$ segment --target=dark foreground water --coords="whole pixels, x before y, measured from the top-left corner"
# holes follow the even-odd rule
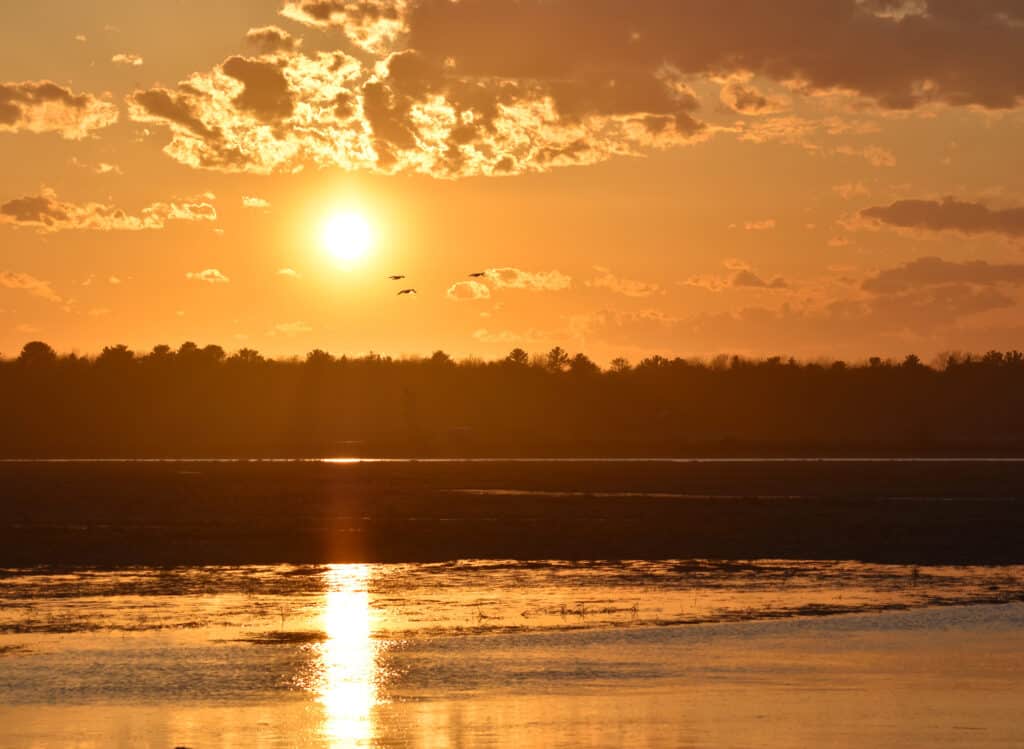
[[[8,570],[0,573],[0,747],[324,747],[369,746],[1007,747],[1024,745],[1020,709],[1024,698],[1024,567],[924,567],[800,561],[713,562],[679,561],[599,563],[483,561],[434,564],[134,568],[117,570]]]

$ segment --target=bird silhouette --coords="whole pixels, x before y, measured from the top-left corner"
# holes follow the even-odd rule
[[[487,276],[486,272],[476,272],[468,274],[470,278],[479,278]]]
[[[414,295],[417,293],[416,289],[410,288],[406,288],[408,289],[403,289],[398,292],[397,291],[397,295],[407,295],[411,294]]]
[[[404,279],[407,276],[403,275],[392,275],[388,276],[389,281],[390,280],[395,281]]]

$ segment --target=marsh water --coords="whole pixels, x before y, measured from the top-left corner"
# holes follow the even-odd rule
[[[4,747],[683,746],[857,747],[1020,746],[1024,741],[1018,710],[1024,702],[1024,567],[913,567],[842,562],[673,560],[657,562],[468,561],[438,564],[5,570],[0,575],[0,746]]]

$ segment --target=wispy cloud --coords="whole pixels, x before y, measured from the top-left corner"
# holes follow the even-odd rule
[[[601,266],[594,266],[594,270],[599,274],[593,279],[586,281],[586,286],[594,288],[602,288],[621,295],[638,298],[649,297],[660,292],[661,288],[658,284],[620,277],[611,272],[608,268]]]
[[[275,325],[268,331],[268,335],[273,336],[282,335],[287,337],[291,337],[312,332],[313,330],[312,326],[302,321],[294,321],[296,322],[280,323]]]
[[[448,298],[454,301],[481,300],[489,299],[491,295],[489,287],[483,283],[471,280],[457,282],[448,288],[446,294]]]
[[[227,284],[231,280],[219,270],[214,268],[210,268],[195,272],[187,272],[184,276],[188,279],[213,284]]]
[[[486,270],[486,278],[497,288],[526,289],[536,291],[556,291],[570,288],[573,279],[557,270],[532,272],[513,267],[499,267]]]
[[[64,301],[52,288],[50,282],[39,279],[29,274],[9,271],[0,271],[0,287],[8,289],[20,290],[54,303],[60,303]]]

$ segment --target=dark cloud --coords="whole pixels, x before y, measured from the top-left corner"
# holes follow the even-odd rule
[[[885,108],[906,109],[931,101],[996,108],[1016,107],[1024,92],[1024,5],[1017,0],[966,2],[959,0],[929,0],[923,13],[906,4],[852,0],[776,0],[723,0],[713,3],[700,0],[506,0],[420,0],[411,4],[407,14],[408,46],[436,59],[452,58],[464,74],[529,79],[564,80],[596,73],[615,77],[630,72],[652,72],[668,64],[685,74],[724,74],[743,71],[782,81],[799,80],[812,90],[846,89],[876,101]]]
[[[291,116],[294,108],[292,93],[280,66],[274,63],[234,56],[227,59],[222,66],[223,73],[243,83],[245,89],[233,100],[238,109],[250,111],[263,121],[272,122]]]
[[[739,81],[732,81],[723,86],[720,96],[721,101],[728,107],[737,112],[748,116],[772,114],[782,111],[787,108],[787,102],[778,97],[770,97],[762,93],[756,88],[746,83]]]
[[[879,294],[901,293],[912,289],[950,284],[966,284],[980,286],[994,286],[999,284],[1024,285],[1024,264],[993,264],[985,261],[951,262],[935,257],[922,257],[904,265],[884,270],[862,282],[863,290]]]
[[[703,288],[709,291],[718,292],[728,289],[754,289],[783,290],[791,288],[789,284],[782,276],[774,276],[770,280],[766,280],[751,269],[749,265],[740,259],[729,259],[723,264],[733,272],[727,276],[717,275],[708,275],[694,276],[686,280],[683,285]]]
[[[297,50],[302,45],[302,40],[295,37],[285,30],[275,26],[267,26],[263,27],[252,28],[245,34],[245,42],[262,53],[266,54],[283,51],[288,52]]]
[[[65,221],[68,217],[67,213],[54,198],[48,195],[28,196],[11,200],[0,205],[0,215],[8,217],[14,222],[21,223],[35,223],[47,225],[52,225],[59,221]]]
[[[970,235],[985,233],[993,233],[1013,237],[1024,236],[1024,208],[994,209],[979,203],[960,201],[950,196],[940,201],[926,200],[901,200],[886,206],[873,207],[861,211],[861,216],[869,220],[900,228],[934,231],[954,231]]]
[[[187,95],[159,88],[136,92],[132,97],[134,102],[152,117],[176,123],[204,138],[213,139],[220,137],[218,133],[204,124],[198,117],[191,106]]]
[[[88,93],[75,94],[69,89],[49,81],[26,81],[17,83],[0,83],[0,132],[56,132],[66,139],[81,139],[96,130],[114,124],[118,118],[118,109],[112,104],[101,100]]]
[[[781,277],[777,276],[768,281],[765,280],[749,269],[740,269],[731,278],[731,286],[736,287],[770,288],[773,289],[786,289],[790,285]]]

